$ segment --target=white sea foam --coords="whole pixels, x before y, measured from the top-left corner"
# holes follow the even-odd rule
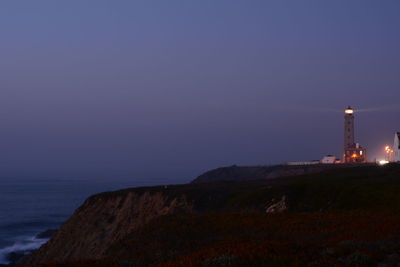
[[[7,255],[12,252],[17,252],[26,254],[27,253],[38,248],[45,243],[49,239],[39,239],[34,237],[30,237],[28,238],[24,238],[21,240],[17,241],[13,244],[11,246],[5,247],[0,249],[0,264],[8,264],[9,262],[7,259]]]

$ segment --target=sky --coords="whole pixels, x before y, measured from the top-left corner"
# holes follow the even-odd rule
[[[0,177],[88,177],[97,178],[134,177],[154,182],[187,182],[209,169],[232,165],[258,165],[318,159],[327,154],[341,155],[343,146],[343,109],[349,105],[357,109],[379,108],[373,111],[355,113],[356,141],[366,146],[369,160],[383,156],[383,145],[393,143],[394,132],[399,131],[400,67],[400,2],[396,0],[375,1],[363,0],[293,0],[247,1],[224,0],[180,1],[74,0],[68,1],[0,1]]]

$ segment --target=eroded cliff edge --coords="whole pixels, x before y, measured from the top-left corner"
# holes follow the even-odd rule
[[[187,201],[185,195],[171,197],[162,192],[152,192],[148,191],[142,192],[137,192],[128,190],[118,192],[118,194],[109,194],[105,193],[93,196],[86,200],[82,206],[76,210],[74,214],[62,225],[53,238],[39,249],[21,260],[17,265],[26,266],[36,266],[43,262],[58,262],[71,261],[81,259],[97,259],[102,258],[108,248],[126,236],[126,235],[142,226],[151,220],[160,216],[175,213],[191,213],[193,209],[192,204]]]
[[[111,192],[102,193],[89,197],[60,228],[56,233],[53,238],[36,251],[20,260],[16,266],[35,266],[44,262],[53,262],[60,263],[91,259],[100,259],[109,256],[109,249],[134,232],[154,219],[164,215],[204,213],[210,212],[215,213],[237,211],[252,211],[265,212],[267,203],[274,199],[279,199],[282,194],[281,190],[275,191],[269,189],[275,182],[264,180],[262,181],[219,182],[213,183],[193,184],[132,188]],[[253,195],[254,189],[267,190],[261,197],[257,194]]]
[[[68,264],[64,266],[154,266],[158,264],[171,262],[164,266],[185,266],[189,262],[198,262],[193,266],[202,266],[206,260],[225,259],[225,250],[230,249],[235,260],[246,262],[251,258],[260,259],[255,266],[262,266],[271,262],[279,266],[285,263],[288,255],[294,255],[292,260],[293,266],[300,258],[304,264],[316,260],[326,260],[320,250],[338,246],[338,251],[342,251],[340,242],[345,241],[359,230],[358,239],[363,240],[366,227],[363,222],[370,222],[368,233],[377,233],[376,229],[390,229],[384,222],[394,220],[390,225],[399,225],[400,197],[400,165],[391,165],[383,167],[365,165],[352,168],[337,168],[317,173],[287,178],[238,181],[223,181],[208,183],[194,183],[182,185],[133,188],[98,194],[87,199],[64,224],[51,240],[34,253],[22,259],[18,264],[24,266],[37,266],[42,262]],[[307,245],[304,249],[309,249],[308,258],[296,251],[286,251],[287,244],[298,244],[299,237]],[[365,237],[379,242],[399,232],[397,227],[392,227],[389,232],[379,232],[379,235]],[[356,247],[347,255],[329,255],[329,263],[340,264],[342,258],[360,249]],[[314,229],[328,231],[332,235],[320,236],[316,233],[309,234],[309,229]],[[386,249],[379,251],[381,257],[386,257]],[[320,238],[317,243],[307,244],[310,240],[314,242],[316,237]],[[283,250],[275,250],[276,244],[281,245]],[[315,228],[315,220],[323,220],[317,224],[322,225]],[[347,221],[356,221],[361,218],[357,223],[348,225]],[[278,254],[271,256],[271,250]],[[381,262],[380,258],[372,261]],[[392,242],[400,243],[400,239]]]

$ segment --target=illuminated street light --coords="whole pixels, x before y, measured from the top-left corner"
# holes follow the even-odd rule
[[[386,159],[389,163],[392,159],[392,156],[394,151],[393,150],[390,146],[386,145],[384,149],[386,154]]]

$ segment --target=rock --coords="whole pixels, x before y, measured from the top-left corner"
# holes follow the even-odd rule
[[[280,213],[285,211],[288,209],[286,201],[286,195],[282,196],[281,200],[277,201],[274,199],[270,200],[272,201],[266,205],[266,213]]]
[[[151,220],[160,216],[181,212],[188,213],[192,212],[192,206],[183,195],[171,197],[160,192],[143,192],[139,193],[127,191],[121,191],[121,193],[115,194],[99,194],[91,197],[79,208],[74,213],[60,228],[49,241],[37,250],[18,261],[18,266],[38,266],[41,262],[51,261],[60,262],[84,259],[97,259],[102,258],[109,247],[119,241],[131,232],[144,225]]]

